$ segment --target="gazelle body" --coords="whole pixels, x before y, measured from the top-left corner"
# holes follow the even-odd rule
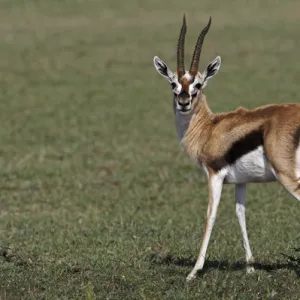
[[[186,30],[186,23],[184,18],[178,43],[177,56],[177,73],[172,73],[164,62],[154,56],[154,64],[158,72],[170,81],[174,94],[174,109],[176,126],[179,140],[188,156],[199,166],[203,168],[208,177],[209,197],[207,216],[207,221],[197,261],[187,280],[193,279],[196,275],[197,271],[203,268],[206,252],[213,227],[215,221],[223,184],[229,183],[236,185],[236,212],[242,233],[244,246],[246,253],[247,271],[250,272],[254,270],[251,265],[254,261],[248,239],[245,216],[245,196],[247,183],[278,181],[294,196],[300,201],[300,104],[295,103],[265,106],[250,110],[239,108],[233,112],[213,114],[209,108],[205,96],[202,92],[206,86],[209,79],[217,73],[220,67],[221,61],[220,56],[211,62],[201,75],[198,71],[198,66],[203,40],[210,26],[211,19],[199,36],[195,49],[190,70],[185,72],[183,60],[184,56],[184,41]]]

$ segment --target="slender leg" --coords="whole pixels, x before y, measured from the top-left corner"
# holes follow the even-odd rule
[[[250,273],[254,271],[254,267],[248,264],[254,263],[254,259],[250,248],[247,231],[246,224],[245,214],[246,192],[246,184],[236,184],[235,190],[236,194],[236,213],[240,226],[242,234],[243,240],[243,245],[246,252],[247,272]]]
[[[220,175],[214,175],[209,177],[209,201],[207,215],[207,219],[206,226],[202,241],[198,258],[195,265],[193,269],[187,277],[187,281],[194,279],[197,273],[197,271],[202,269],[204,264],[206,252],[208,247],[209,241],[216,217],[217,213],[217,209],[219,204],[222,190],[223,181],[224,177]]]

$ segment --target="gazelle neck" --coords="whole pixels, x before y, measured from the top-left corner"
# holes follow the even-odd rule
[[[206,123],[209,119],[210,121],[212,113],[210,110],[206,102],[206,98],[204,94],[201,94],[198,99],[195,100],[196,102],[192,112],[189,114],[185,115],[176,110],[175,105],[175,101],[173,102],[174,108],[175,117],[175,121],[177,132],[178,137],[180,142],[182,142],[185,135],[187,131],[191,132],[191,125],[196,123],[198,124],[203,122]]]

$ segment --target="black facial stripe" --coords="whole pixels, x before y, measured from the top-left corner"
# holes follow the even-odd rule
[[[173,82],[171,83],[172,89],[175,89],[177,85],[175,84],[177,83]]]

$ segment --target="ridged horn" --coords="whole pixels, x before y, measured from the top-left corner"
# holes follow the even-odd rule
[[[199,36],[197,40],[193,55],[193,56],[189,73],[194,77],[197,74],[198,70],[199,63],[200,59],[201,51],[204,39],[210,27],[211,23],[211,16],[208,23],[208,24],[204,27]]]
[[[187,29],[186,22],[185,13],[183,17],[183,22],[180,33],[177,46],[177,72],[179,80],[185,73],[184,60],[184,49],[185,37]]]

